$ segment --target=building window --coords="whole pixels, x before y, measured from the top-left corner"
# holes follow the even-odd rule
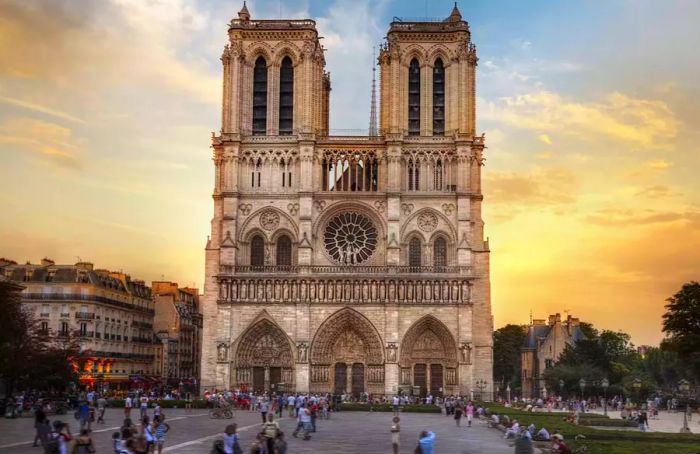
[[[61,322],[60,325],[59,334],[63,336],[69,335],[68,334],[69,328],[67,322]]]
[[[257,235],[251,240],[250,261],[251,266],[260,267],[264,266],[264,254],[265,256],[264,247],[264,242],[262,236]]]
[[[255,62],[253,78],[253,118],[252,131],[254,135],[266,135],[267,109],[267,63],[261,55]]]
[[[324,159],[322,163],[323,167],[323,186],[325,191],[349,191],[354,192],[363,191],[378,192],[378,172],[379,168],[375,153],[369,152],[344,153],[329,153]]]
[[[68,306],[67,304],[63,304],[61,307],[61,316],[64,317],[69,316],[69,311]]]
[[[407,164],[408,172],[407,178],[408,180],[408,191],[418,191],[420,186],[420,162],[410,158]]]
[[[433,265],[436,267],[443,267],[447,265],[447,246],[446,241],[443,237],[439,237],[434,241],[433,254]]]
[[[438,159],[434,166],[433,171],[433,190],[439,191],[443,189],[444,174],[443,169],[442,160]]]
[[[292,134],[293,128],[293,96],[294,74],[293,67],[291,59],[287,56],[282,61],[280,69],[280,91],[279,100],[280,104],[279,111],[279,135],[288,135]]]
[[[445,121],[445,73],[443,63],[441,59],[437,59],[434,64],[433,71],[433,135],[440,136],[444,135]]]
[[[291,266],[292,262],[292,246],[291,241],[289,237],[284,235],[277,240],[276,251],[276,266]]]
[[[40,331],[43,335],[44,334],[48,333],[48,322],[44,321],[42,321],[40,327]]]
[[[85,323],[80,323],[80,334],[81,336],[85,336],[87,332],[87,324]]]
[[[421,250],[421,242],[419,238],[414,237],[410,240],[409,245],[409,267],[420,267],[422,258],[421,255],[422,251]]]
[[[261,179],[262,161],[259,157],[255,164],[254,170],[251,173],[251,187],[253,188],[262,186],[261,185]]]
[[[41,310],[41,316],[43,316],[45,317],[50,315],[50,306],[47,304],[43,304]]]
[[[420,135],[420,129],[420,66],[418,60],[414,58],[411,61],[409,66],[408,83],[408,135]]]

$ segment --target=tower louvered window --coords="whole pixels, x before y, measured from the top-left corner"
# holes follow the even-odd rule
[[[254,135],[266,135],[267,111],[267,63],[261,55],[255,62],[253,78],[253,107],[252,130]]]
[[[421,267],[421,243],[419,238],[414,238],[410,239],[409,246],[409,267]]]
[[[444,135],[445,129],[445,73],[443,63],[441,59],[436,59],[433,69],[433,135],[440,136]]]
[[[264,242],[262,236],[256,236],[251,240],[250,259],[250,265],[256,267],[260,267],[264,266],[264,254],[265,256],[264,247]]]
[[[284,235],[277,240],[276,251],[276,266],[291,266],[292,262],[292,246],[291,241],[289,237]]]
[[[292,62],[289,57],[285,57],[282,61],[280,70],[279,121],[279,135],[290,135],[293,131],[293,97],[294,75]]]
[[[433,265],[436,267],[443,267],[447,265],[447,248],[446,239],[440,237],[435,240],[433,250]]]
[[[410,63],[409,67],[408,82],[408,135],[420,135],[420,66],[417,59],[414,58]]]

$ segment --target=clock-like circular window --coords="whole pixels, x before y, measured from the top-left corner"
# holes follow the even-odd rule
[[[324,242],[326,251],[331,258],[342,265],[356,265],[365,262],[374,254],[378,241],[377,229],[369,218],[359,213],[353,212],[345,212],[334,217],[326,224],[324,235]]]

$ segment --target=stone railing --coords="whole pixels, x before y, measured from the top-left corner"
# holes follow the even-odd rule
[[[397,276],[390,274],[368,275],[354,277],[344,276],[291,275],[283,276],[252,276],[239,275],[219,276],[219,304],[258,303],[294,303],[383,304],[389,303],[408,304],[471,304],[471,278],[462,276],[441,277],[421,275],[411,276],[407,275]]]
[[[260,274],[342,274],[361,275],[365,274],[374,275],[382,274],[391,275],[414,275],[435,274],[442,275],[446,274],[464,276],[472,276],[472,270],[470,266],[371,266],[315,265],[308,266],[304,265],[280,266],[269,265],[263,266],[239,265],[234,266],[221,264],[219,274],[221,276],[255,273]]]

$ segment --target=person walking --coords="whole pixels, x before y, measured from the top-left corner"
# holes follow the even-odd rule
[[[277,438],[275,442],[275,448],[273,452],[275,454],[286,454],[287,452],[287,443],[285,439],[284,438],[284,433],[280,431],[277,435]]]
[[[96,453],[96,449],[93,441],[91,438],[87,429],[82,429],[80,434],[75,440],[72,451],[71,450],[72,454],[91,454]]]
[[[456,426],[458,427],[461,425],[462,413],[462,408],[461,403],[457,403],[454,408],[454,418],[456,422]]]
[[[434,444],[436,436],[435,432],[429,431],[425,431],[425,430],[420,433],[418,444],[416,451],[420,450],[420,454],[433,454],[434,450]]]
[[[152,452],[154,450],[155,442],[155,430],[153,426],[150,422],[147,415],[142,421],[141,426],[141,433],[144,437],[146,442],[148,452]]]
[[[133,404],[132,396],[128,395],[127,396],[124,402],[124,414],[125,418],[130,418],[130,414]]]
[[[59,454],[68,454],[68,445],[72,439],[72,437],[68,425],[57,419],[53,424],[53,430],[50,434],[44,447],[45,453],[50,454],[56,453]]]
[[[648,420],[647,413],[642,411],[638,417],[637,423],[638,421],[639,430],[642,432],[646,432],[646,430],[648,426]]]
[[[34,426],[36,431],[35,436],[32,447],[38,447],[37,440],[43,447],[47,437],[51,431],[48,420],[44,411],[40,409],[35,412],[35,421]]]
[[[280,431],[279,424],[274,420],[273,414],[268,414],[268,420],[263,425],[262,431],[266,448],[266,453],[274,453],[274,447],[278,432]]]
[[[148,401],[148,397],[146,395],[142,395],[139,400],[140,416],[140,420],[143,420],[144,417],[147,416]]]
[[[170,428],[168,424],[164,422],[165,418],[165,414],[161,414],[160,418],[154,419],[155,433],[155,443],[156,449],[158,454],[161,454],[165,441],[167,432],[169,432]]]
[[[466,408],[466,414],[468,427],[471,427],[474,413],[475,409],[473,404],[470,400]]]
[[[391,434],[391,437],[393,454],[399,454],[400,440],[400,419],[398,416],[394,416],[392,420],[393,423],[390,430]]]
[[[298,423],[296,428],[292,435],[296,438],[299,431],[302,430],[304,435],[303,439],[308,440],[311,438],[310,433],[311,427],[311,423],[310,412],[306,405],[298,410]]]
[[[90,415],[90,409],[87,401],[83,400],[80,404],[77,412],[80,425],[80,430],[87,428],[89,432],[91,428]]]
[[[241,454],[244,452],[240,446],[240,438],[237,432],[237,424],[231,424],[226,426],[225,431],[223,437],[223,454]]]
[[[105,415],[107,402],[105,398],[104,398],[101,394],[97,400],[97,423],[101,423],[104,424],[105,422],[104,417]]]
[[[267,414],[269,409],[269,405],[267,399],[265,398],[261,398],[259,408],[260,406],[260,410],[262,421],[264,425],[267,421]]]

